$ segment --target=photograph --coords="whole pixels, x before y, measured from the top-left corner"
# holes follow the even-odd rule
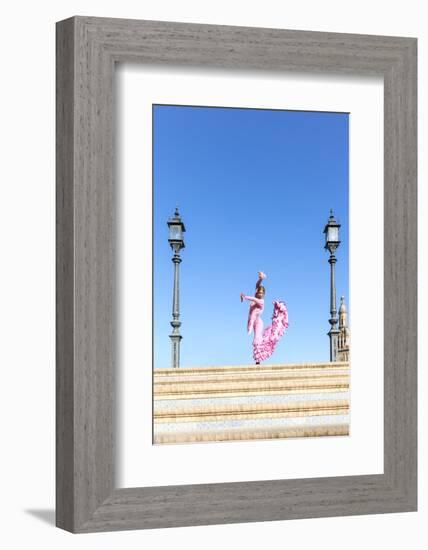
[[[210,106],[154,104],[152,108],[153,208],[153,361],[153,444],[167,444],[285,439],[350,435],[349,178],[349,113]]]

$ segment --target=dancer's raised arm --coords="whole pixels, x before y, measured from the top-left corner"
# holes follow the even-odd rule
[[[259,271],[258,274],[258,279],[256,283],[256,290],[262,285],[262,281],[266,278],[267,278],[266,274],[263,272]]]
[[[259,305],[261,305],[265,302],[263,301],[265,300],[257,298],[253,296],[247,296],[243,293],[240,294],[241,302],[245,300],[251,301]]]

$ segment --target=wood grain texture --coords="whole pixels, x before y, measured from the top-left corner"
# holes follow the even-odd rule
[[[57,525],[65,529],[72,530],[74,525],[74,440],[73,432],[74,412],[74,353],[73,346],[74,324],[73,306],[74,286],[73,274],[74,258],[73,230],[74,220],[73,214],[74,194],[73,178],[74,144],[74,23],[58,25],[56,45],[57,66],[56,81],[57,104],[56,115],[56,290],[56,511]]]
[[[72,532],[84,532],[291,519],[296,518],[409,511],[416,510],[417,491],[416,374],[417,297],[416,280],[417,257],[416,160],[416,39],[406,38],[95,18],[77,17],[57,23],[57,525]],[[334,72],[344,74],[376,74],[384,77],[385,100],[384,307],[385,426],[384,431],[385,466],[383,475],[116,489],[114,485],[115,429],[114,409],[115,323],[115,208],[113,102],[114,65],[116,61],[136,63],[217,67],[224,69],[260,71]]]

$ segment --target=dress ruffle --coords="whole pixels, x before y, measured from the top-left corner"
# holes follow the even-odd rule
[[[274,309],[272,319],[272,324],[265,328],[261,339],[253,342],[253,357],[256,362],[260,362],[269,358],[272,354],[277,344],[282,337],[289,325],[288,320],[288,311],[286,305],[283,301],[274,301]]]

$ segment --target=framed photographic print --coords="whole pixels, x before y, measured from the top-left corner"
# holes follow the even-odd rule
[[[406,511],[416,510],[416,39],[81,17],[73,17],[57,25],[57,526],[75,532],[84,532]]]

